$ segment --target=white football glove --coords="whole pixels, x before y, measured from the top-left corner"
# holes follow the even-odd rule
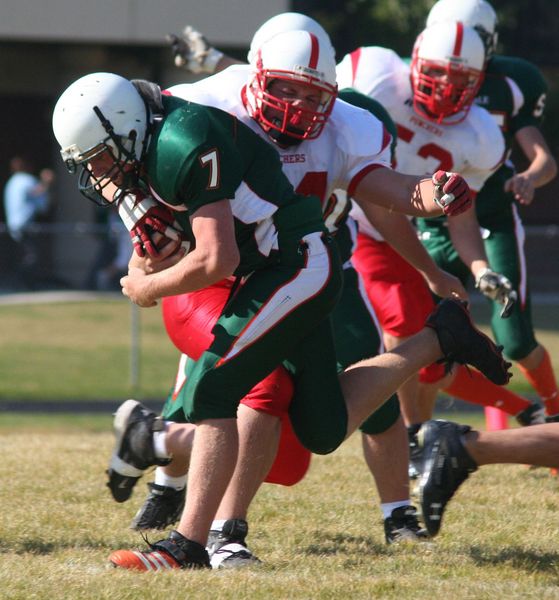
[[[509,279],[503,275],[495,272],[488,268],[486,268],[477,275],[475,285],[485,296],[503,305],[500,316],[504,319],[508,317],[518,297],[517,292],[512,289],[512,285]]]
[[[214,74],[218,63],[223,56],[222,52],[211,46],[207,40],[201,33],[190,26],[186,26],[183,31],[182,38],[170,33],[167,37],[167,41],[171,44],[175,65],[195,74]]]
[[[143,192],[139,191],[135,193],[127,193],[118,206],[119,216],[129,231],[135,251],[141,257],[147,256],[158,257],[159,250],[162,246],[161,240],[156,243],[153,237],[156,233],[173,242],[178,243],[188,252],[191,243],[183,235],[183,229],[175,219],[171,210]]]

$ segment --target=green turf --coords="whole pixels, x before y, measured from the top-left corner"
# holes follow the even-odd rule
[[[179,355],[165,333],[159,308],[139,309],[139,349],[137,378],[131,366],[132,313],[130,304],[124,300],[97,301],[32,305],[0,306],[0,382],[0,400],[32,401],[117,400],[132,396],[142,399],[164,399],[174,382]],[[556,371],[559,371],[559,310],[553,306],[539,306],[534,309],[534,319],[539,339],[549,349]],[[514,391],[533,396],[533,391],[516,370],[510,386]],[[487,331],[488,313],[485,304],[475,303],[473,313],[478,323]]]

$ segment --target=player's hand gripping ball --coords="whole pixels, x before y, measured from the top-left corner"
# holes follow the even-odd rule
[[[191,244],[186,237],[182,228],[175,218],[172,211],[166,206],[160,203],[142,191],[138,190],[125,195],[119,205],[118,209],[120,217],[129,231],[135,251],[139,257],[161,258],[162,254],[170,256],[181,248],[187,252]]]

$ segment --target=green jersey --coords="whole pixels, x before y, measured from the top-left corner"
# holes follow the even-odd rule
[[[235,224],[236,241],[240,252],[240,264],[235,275],[245,275],[264,266],[281,262],[282,258],[294,252],[299,241],[308,233],[325,230],[318,198],[301,200],[283,173],[277,152],[256,134],[228,113],[173,97],[164,97],[165,118],[157,124],[151,138],[145,163],[146,171],[145,180],[154,196],[178,212],[185,211],[192,216],[202,206],[225,199],[230,200]]]

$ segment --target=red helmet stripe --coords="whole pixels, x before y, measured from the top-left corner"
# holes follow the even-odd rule
[[[311,40],[311,54],[308,67],[315,69],[317,68],[319,56],[319,45],[318,38],[314,34],[310,34]]]
[[[361,55],[361,48],[358,48],[350,54],[351,59],[352,71],[352,83],[354,83],[357,75],[357,70]]]
[[[463,40],[464,32],[464,28],[463,23],[457,21],[456,26],[457,26],[455,44],[453,52],[453,56],[460,56],[462,51]]]

